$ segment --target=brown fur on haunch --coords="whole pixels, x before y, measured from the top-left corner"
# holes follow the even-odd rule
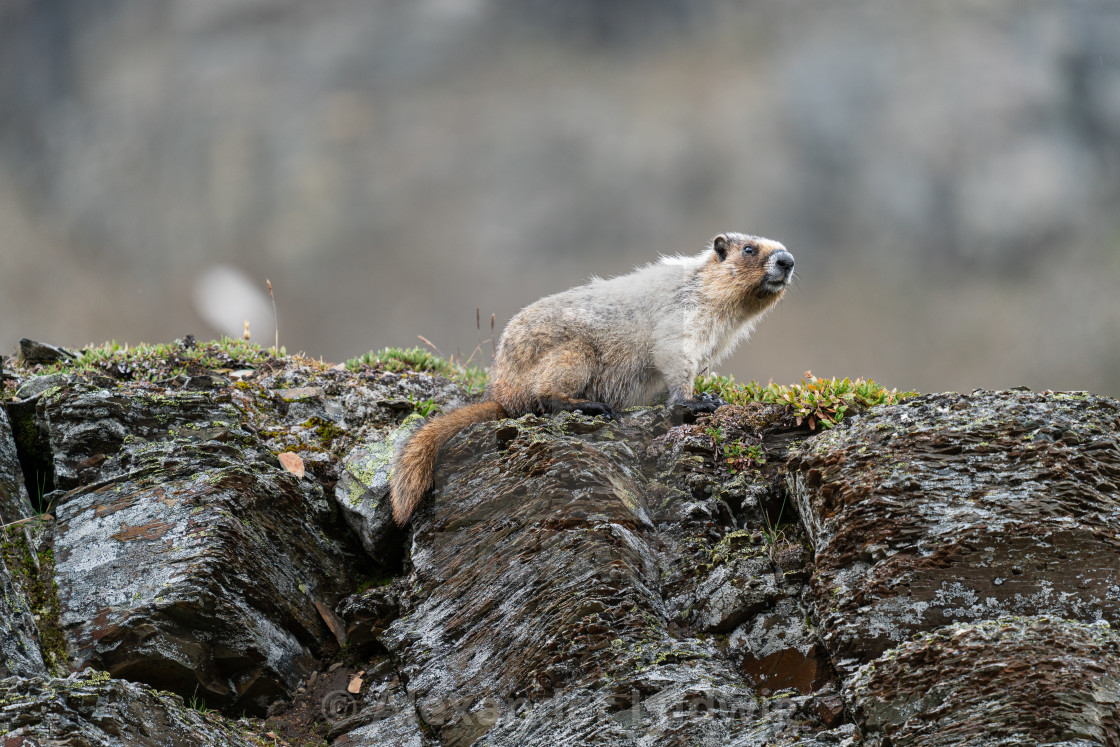
[[[668,393],[668,404],[687,407],[694,412],[710,412],[720,403],[709,397],[694,397],[694,380],[700,371],[729,354],[767,310],[773,307],[783,295],[793,273],[793,256],[779,243],[760,237],[728,232],[715,237],[706,250],[695,256],[666,258],[627,275],[592,282],[539,300],[517,313],[504,330],[498,344],[485,400],[433,419],[411,436],[398,454],[390,481],[394,520],[406,524],[431,484],[440,448],[459,431],[474,423],[526,414],[578,410],[586,414],[616,417],[619,409],[651,402],[656,395]]]
[[[400,526],[406,523],[432,484],[437,457],[442,446],[456,434],[472,424],[499,419],[508,415],[497,402],[485,401],[468,405],[432,419],[410,436],[397,457],[390,478],[393,514],[395,520]]]

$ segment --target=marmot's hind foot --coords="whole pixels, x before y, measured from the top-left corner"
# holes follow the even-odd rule
[[[620,415],[611,406],[600,402],[586,401],[575,404],[572,409],[578,410],[585,415],[598,416],[602,416],[612,420],[620,420]]]
[[[546,415],[569,411],[577,411],[590,416],[602,416],[612,420],[617,420],[621,418],[615,409],[605,403],[587,400],[564,399],[556,398],[541,401],[536,409],[537,414]]]

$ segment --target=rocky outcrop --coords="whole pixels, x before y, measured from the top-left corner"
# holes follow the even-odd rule
[[[727,406],[695,423],[659,407],[629,411],[618,422],[569,413],[477,424],[452,440],[443,452],[434,490],[405,532],[391,523],[385,495],[389,458],[417,410],[463,402],[463,390],[434,375],[366,365],[352,371],[295,358],[189,370],[152,381],[73,367],[37,383],[24,368],[6,406],[29,426],[27,442],[51,456],[50,517],[25,509],[27,521],[4,530],[3,673],[0,730],[37,739],[81,738],[92,744],[164,744],[161,728],[178,732],[181,744],[236,744],[272,729],[292,745],[323,738],[340,745],[732,745],[1117,743],[1120,654],[1114,633],[1120,584],[1116,533],[1120,470],[1120,403],[1091,395],[1016,391],[929,395],[863,412],[820,434],[777,405]],[[202,705],[260,719],[231,723]],[[23,483],[15,453],[0,468]],[[91,666],[105,673],[50,677]]]
[[[3,705],[0,726],[5,745],[88,745],[92,747],[189,747],[205,745],[209,747],[251,747],[269,743],[247,728],[241,727],[216,713],[205,713],[186,706],[181,697],[123,680],[110,678],[106,673],[87,670],[65,678],[15,677],[0,680],[0,701]]]
[[[352,584],[361,562],[337,535],[321,488],[284,471],[252,426],[255,396],[236,389],[116,392],[74,384],[61,387],[39,402],[39,411],[48,424],[55,461],[55,482],[69,491],[56,498],[57,525],[55,547],[62,619],[76,666],[92,665],[118,676],[181,692],[199,691],[209,702],[262,711],[312,671],[314,659],[333,637],[316,604],[332,605]]]
[[[38,631],[27,598],[17,587],[3,559],[0,559],[0,678],[15,675],[29,676],[46,673],[38,638]]]
[[[912,639],[858,671],[845,692],[871,743],[898,745],[929,745],[1116,744],[1120,729],[1120,637],[1105,624],[1090,625],[1049,617],[1013,617],[952,625]]]
[[[54,621],[64,638],[70,668],[97,667],[117,677],[169,689],[214,706],[261,714],[275,700],[289,696],[318,666],[321,657],[345,640],[333,607],[379,567],[341,518],[332,494],[341,456],[360,440],[397,423],[397,414],[418,392],[430,396],[449,384],[422,375],[426,388],[387,374],[383,383],[318,366],[313,387],[309,367],[276,365],[256,372],[253,384],[198,369],[155,382],[89,372],[56,374],[23,380],[9,406],[31,434],[26,447],[47,453],[51,491],[41,502],[55,514],[24,525],[49,537],[60,617]],[[29,675],[43,670],[37,647],[25,643],[38,638],[25,594],[6,595],[6,671]],[[13,475],[11,496],[25,490],[14,448],[3,454],[3,475]],[[302,475],[281,466],[282,455],[296,456]],[[31,517],[30,504],[16,516]]]
[[[809,441],[791,459],[791,490],[816,554],[811,603],[832,662],[847,685],[848,701],[870,731],[909,733],[908,742],[895,734],[891,743],[956,744],[1000,731],[1030,720],[1032,736],[1075,734],[1113,744],[1119,738],[1114,710],[1044,707],[1041,692],[1052,688],[1054,697],[1114,703],[1115,643],[1100,646],[1094,677],[1081,677],[1077,657],[1111,635],[1084,626],[1115,624],[1120,617],[1120,411],[1117,401],[1078,393],[1011,392],[931,395],[875,411]],[[998,692],[1002,725],[983,704]],[[1051,683],[1047,671],[1068,660],[1068,674]],[[900,678],[900,673],[917,660],[931,667]],[[961,720],[968,723],[953,729],[914,726],[914,722],[944,725]],[[994,684],[973,691],[978,669]],[[862,699],[867,688],[878,689],[875,704]],[[944,664],[952,674],[933,674]],[[1053,617],[1085,624],[1056,623]]]
[[[11,523],[30,517],[32,512],[18,456],[11,426],[6,410],[0,407],[0,525]]]
[[[648,476],[640,469],[645,444],[670,429],[663,413],[636,413],[622,425],[570,415],[545,420],[529,418],[494,429],[477,429],[452,444],[442,465],[431,510],[415,523],[407,611],[389,627],[382,639],[396,660],[424,722],[438,727],[442,743],[467,746],[481,740],[497,743],[628,743],[643,735],[665,741],[668,713],[695,700],[714,703],[705,722],[683,723],[673,736],[683,744],[724,743],[736,729],[736,715],[755,711],[753,696],[710,641],[670,631],[671,620],[660,590],[660,556],[655,521],[642,497],[649,493]],[[551,727],[554,706],[537,709],[535,704],[559,699],[572,723],[559,735]],[[724,607],[736,608],[739,599],[725,599]]]
[[[892,408],[885,408],[808,442],[793,459],[792,487],[816,554],[815,608],[825,642],[838,668],[845,673],[903,641],[946,624],[1015,615],[1051,615],[1088,622],[1117,619],[1120,608],[1120,540],[1115,531],[1120,519],[1120,413],[1114,400],[1081,395],[1013,393],[927,396]]]

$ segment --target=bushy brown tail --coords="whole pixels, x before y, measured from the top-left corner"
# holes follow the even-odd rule
[[[432,419],[410,436],[397,455],[390,477],[391,499],[394,518],[398,525],[405,525],[432,484],[435,467],[440,449],[446,442],[463,429],[475,423],[499,419],[508,415],[498,402],[485,401],[480,403],[468,405]]]

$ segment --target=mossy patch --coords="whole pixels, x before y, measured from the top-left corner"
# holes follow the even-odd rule
[[[355,590],[354,594],[360,594],[371,589],[387,587],[400,577],[399,575],[390,574],[386,573],[366,576],[362,575]]]
[[[303,427],[313,429],[324,447],[329,449],[336,438],[349,436],[346,429],[331,421],[315,416],[302,423]]]
[[[488,379],[486,371],[481,368],[457,361],[453,358],[449,360],[418,347],[404,349],[390,347],[349,359],[345,365],[348,370],[355,371],[366,369],[382,370],[397,373],[407,371],[420,371],[437,373],[463,386],[472,394],[480,393],[485,389]]]
[[[764,534],[758,531],[742,530],[738,530],[726,533],[710,551],[710,560],[707,566],[709,571],[738,557],[759,557],[767,555],[767,543]]]
[[[42,525],[33,529],[24,524],[0,529],[0,554],[14,581],[26,597],[39,628],[42,659],[52,674],[62,676],[69,672],[69,664],[66,648],[66,641],[60,625],[60,607],[54,569],[55,565],[52,543],[42,534]]]
[[[46,365],[20,366],[20,370],[29,375],[39,375],[57,373],[73,373],[86,376],[101,375],[118,380],[135,380],[158,381],[168,379],[180,374],[195,375],[214,372],[222,373],[242,369],[254,369],[273,364],[287,355],[283,347],[278,351],[245,341],[227,338],[206,342],[196,342],[192,340],[177,340],[170,343],[129,345],[112,341],[98,345],[90,345],[78,352],[74,359]],[[303,364],[326,367],[322,362],[293,355]]]

